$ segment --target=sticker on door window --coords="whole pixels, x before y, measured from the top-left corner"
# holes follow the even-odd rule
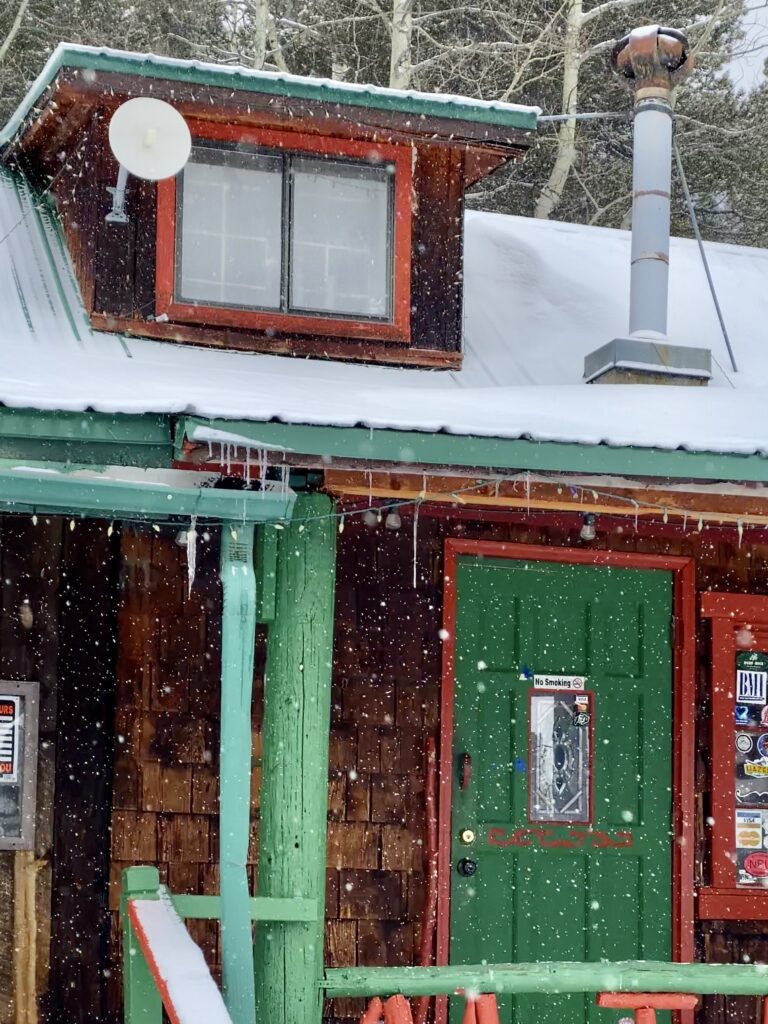
[[[530,751],[529,794],[529,818],[531,822],[546,822],[589,823],[591,819],[591,755],[593,710],[591,693],[544,692],[535,691],[530,694],[529,743]]]

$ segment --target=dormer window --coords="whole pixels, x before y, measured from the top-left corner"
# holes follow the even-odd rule
[[[280,331],[409,341],[410,307],[411,160],[410,148],[266,131],[237,131],[218,125],[196,125],[192,159],[177,179],[163,182],[158,186],[157,311],[171,320],[270,329]]]

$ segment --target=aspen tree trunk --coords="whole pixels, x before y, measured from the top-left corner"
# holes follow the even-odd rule
[[[270,18],[268,0],[254,0],[252,8],[253,65],[256,70],[263,69],[266,58]]]
[[[540,192],[533,216],[547,220],[558,206],[575,159],[576,145],[576,119],[570,119],[562,122],[558,135],[556,158],[548,179]],[[582,59],[580,37],[583,21],[583,0],[572,0],[567,11],[563,63],[562,114],[575,114],[578,109],[578,96],[579,76]]]
[[[393,0],[391,39],[391,50],[389,86],[393,88],[406,89],[410,87],[411,73],[411,54],[413,27],[413,8],[414,0]]]

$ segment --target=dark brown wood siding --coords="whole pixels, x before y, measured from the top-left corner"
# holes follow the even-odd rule
[[[116,579],[116,535],[109,539],[106,523],[76,521],[73,529],[57,517],[3,516],[0,527],[0,679],[38,681],[40,686],[35,853],[1,853],[0,863],[0,1024],[26,1018],[37,996],[41,1018],[55,1024],[81,1024],[104,1020],[108,930],[107,901],[114,695]],[[15,944],[35,960],[34,992],[17,985]],[[23,921],[34,933],[21,936],[16,898],[20,884],[29,886],[34,894],[34,913]]]

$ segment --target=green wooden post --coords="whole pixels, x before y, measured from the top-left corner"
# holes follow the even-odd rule
[[[125,1024],[162,1024],[162,1004],[160,996],[128,916],[127,902],[129,898],[158,899],[159,875],[157,867],[135,866],[124,869],[120,909],[123,934],[123,999]]]
[[[293,521],[280,533],[275,614],[268,640],[263,737],[264,746],[258,896],[302,897],[317,900],[317,919],[312,923],[258,923],[256,929],[255,962],[257,1021],[261,1024],[321,1024],[321,988],[323,965],[328,765],[336,529],[332,502],[324,495],[302,495],[297,499]]]
[[[220,748],[220,849],[222,961],[223,995],[234,1024],[255,1024],[253,956],[247,864],[250,825],[251,737],[251,712],[256,613],[256,584],[253,562],[254,524],[223,524],[220,568],[223,591]]]

